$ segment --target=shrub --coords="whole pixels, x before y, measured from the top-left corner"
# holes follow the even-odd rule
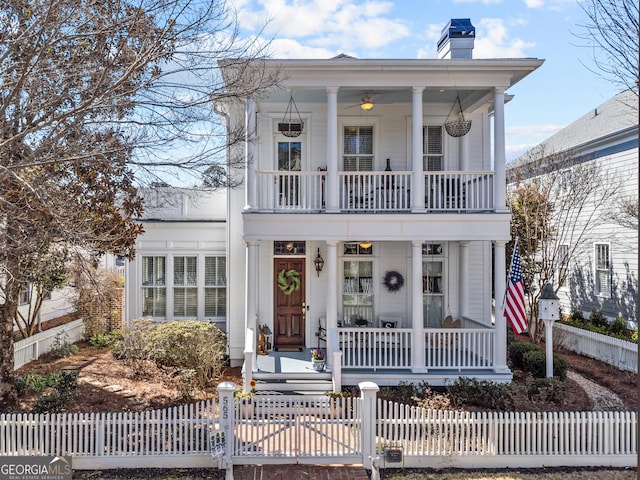
[[[546,378],[546,353],[540,348],[537,349],[526,352],[523,356],[524,370],[531,373],[534,377],[541,378]],[[562,380],[566,380],[567,365],[565,360],[553,354],[553,373],[554,377],[558,377]]]
[[[563,403],[566,397],[566,390],[567,386],[566,382],[555,377],[553,378],[536,378],[531,382],[527,384],[527,396],[531,402],[544,402]]]
[[[16,378],[16,385],[20,396],[24,396],[31,391],[35,393],[44,392],[36,398],[32,411],[34,413],[55,413],[63,411],[70,404],[74,397],[77,388],[78,370],[62,370],[64,371],[50,372],[41,375],[31,372],[24,376]]]
[[[48,353],[56,358],[63,358],[71,356],[77,353],[79,347],[69,342],[69,335],[65,332],[60,332],[55,336],[53,344],[51,348]]]
[[[571,313],[569,318],[570,322],[571,323],[575,326],[583,326],[585,322],[585,319],[583,314],[581,310],[574,307],[574,308],[571,309]]]
[[[195,371],[194,379],[198,385],[205,386],[210,381],[220,376],[224,368],[227,349],[227,341],[225,333],[213,324],[205,322],[185,320],[162,323],[154,323],[148,319],[140,319],[132,322],[125,334],[123,342],[116,345],[115,354],[130,361],[148,359],[160,366],[174,367],[187,370],[191,369]]]
[[[509,347],[509,358],[515,368],[525,369],[524,356],[527,352],[539,350],[541,349],[536,345],[531,343],[519,342],[513,342]]]
[[[511,410],[513,407],[513,399],[509,385],[496,383],[484,380],[463,377],[457,380],[452,386],[448,387],[448,391],[453,400],[457,404],[462,403],[479,407],[500,410]]]
[[[414,401],[417,406],[428,409],[439,410],[453,410],[452,400],[450,396],[437,392],[432,391],[430,388],[426,388],[421,397],[414,397]]]
[[[636,327],[631,337],[631,340],[636,343],[638,343],[638,328]]]
[[[123,339],[123,332],[119,330],[115,330],[110,332],[104,333],[96,333],[91,336],[89,340],[90,346],[94,348],[103,348],[108,347]]]
[[[609,325],[609,323],[604,315],[601,309],[593,308],[589,317],[588,321],[590,324],[598,329],[604,328],[605,332]]]
[[[626,340],[628,340],[630,335],[626,325],[626,322],[622,316],[618,316],[609,326],[609,332],[612,336]]]

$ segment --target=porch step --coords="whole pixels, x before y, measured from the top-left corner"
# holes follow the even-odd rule
[[[272,394],[275,392],[289,394],[293,393],[298,394],[305,394],[316,395],[319,393],[324,393],[333,389],[333,385],[330,373],[297,374],[293,373],[279,374],[255,372],[253,377],[257,382],[255,389],[257,394],[267,393]]]

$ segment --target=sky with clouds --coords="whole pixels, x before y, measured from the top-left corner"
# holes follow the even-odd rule
[[[619,89],[589,69],[591,53],[579,36],[587,19],[577,0],[260,0],[227,0],[237,12],[242,35],[249,36],[260,30],[262,38],[271,40],[269,50],[271,58],[330,58],[342,53],[361,58],[437,58],[436,44],[446,23],[453,18],[469,18],[477,30],[473,58],[537,58],[546,60],[541,67],[506,93],[516,96],[505,108],[507,127],[507,161],[515,158],[618,93]]]

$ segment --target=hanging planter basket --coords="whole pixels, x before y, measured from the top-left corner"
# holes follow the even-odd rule
[[[288,105],[281,123],[278,123],[278,131],[286,137],[298,137],[302,132],[304,127],[304,123],[301,118],[296,105],[291,94],[291,96]],[[295,109],[296,117],[292,116]]]
[[[444,125],[448,134],[453,137],[461,137],[467,134],[470,130],[472,122],[464,118],[464,117],[459,97],[458,95],[451,111]],[[457,103],[458,111],[457,117],[453,114]]]

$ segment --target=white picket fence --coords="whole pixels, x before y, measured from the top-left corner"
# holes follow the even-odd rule
[[[632,342],[589,331],[557,322],[554,326],[554,343],[570,351],[599,360],[615,367],[620,370],[629,371],[638,374],[638,345]]]
[[[79,319],[60,326],[49,329],[22,340],[14,343],[14,370],[30,362],[37,359],[42,355],[48,352],[54,344],[57,335],[62,335],[62,339],[69,343],[74,343],[83,339],[85,327],[83,320]]]
[[[635,412],[485,412],[440,411],[407,406],[379,400],[377,416],[378,433],[376,451],[381,453],[380,467],[397,467],[398,463],[387,461],[385,453],[389,450],[398,449],[402,452],[402,468],[415,468],[427,466],[434,468],[503,468],[507,467],[534,468],[542,466],[597,466],[601,465],[630,466],[636,464],[637,440],[636,436],[637,416]]]
[[[233,465],[262,463],[362,464],[365,468],[394,467],[415,468],[425,466],[436,468],[531,468],[547,466],[637,466],[637,414],[633,412],[510,413],[434,411],[377,399],[378,387],[371,382],[360,383],[360,398],[331,400],[326,397],[260,396],[251,401],[233,398],[236,385],[226,382],[218,386],[220,399],[161,410],[138,412],[77,414],[0,414],[0,456],[19,455],[71,455],[74,469],[144,468],[157,467],[214,467],[229,468]]]
[[[0,414],[0,456],[13,455],[38,455],[43,456],[64,455],[73,456],[73,469],[176,467],[212,467],[209,439],[217,424],[216,401],[212,399],[202,402],[159,410],[140,412],[48,414]]]

